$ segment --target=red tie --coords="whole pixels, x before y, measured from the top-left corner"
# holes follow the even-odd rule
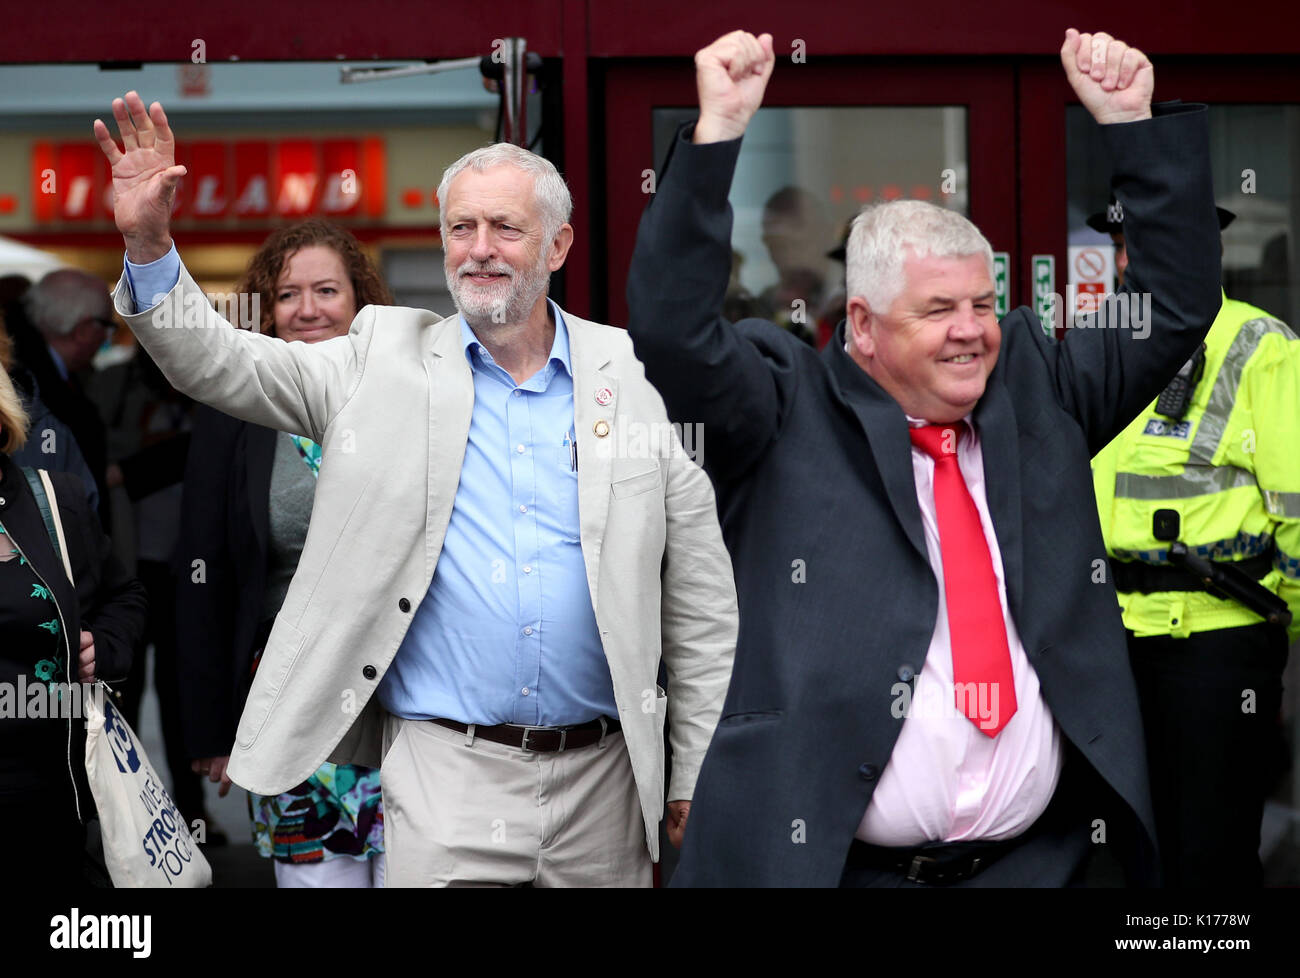
[[[958,441],[966,429],[965,424],[910,427],[911,442],[935,460],[934,494],[941,549],[957,709],[989,737],[995,737],[1015,713],[1017,706],[1010,654],[994,568],[979,514],[958,464]]]

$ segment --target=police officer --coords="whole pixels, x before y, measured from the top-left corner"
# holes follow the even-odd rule
[[[1261,886],[1260,826],[1277,750],[1282,675],[1290,641],[1300,636],[1300,626],[1290,614],[1300,610],[1300,341],[1289,327],[1259,308],[1226,297],[1200,352],[1187,363],[1164,392],[1094,459],[1093,470],[1101,523],[1126,628],[1144,719],[1157,828],[1167,886]],[[1121,208],[1113,202],[1107,211],[1090,217],[1089,225],[1113,236],[1120,282],[1126,268]],[[1219,207],[1221,230],[1236,216]]]

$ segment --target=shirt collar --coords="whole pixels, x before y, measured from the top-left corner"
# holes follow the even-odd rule
[[[910,427],[922,427],[936,423],[909,415],[905,415]],[[976,431],[972,413],[969,413],[960,420],[967,426],[967,431],[973,435]]]
[[[558,306],[548,298],[548,304],[554,315],[555,327],[555,334],[547,365],[543,369],[546,373],[545,381],[549,381],[555,370],[561,367],[572,377],[572,371],[569,338],[564,318]],[[476,370],[477,366],[474,354],[475,348],[479,348],[484,362],[494,363],[486,347],[482,347],[463,315],[457,314],[463,348],[472,370]]]

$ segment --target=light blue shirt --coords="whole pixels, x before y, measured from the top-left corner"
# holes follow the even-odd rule
[[[377,692],[386,710],[409,719],[446,718],[473,724],[570,725],[617,713],[611,678],[592,607],[579,536],[578,476],[573,464],[573,386],[568,331],[558,307],[550,303],[556,332],[547,365],[519,386],[479,342],[463,318],[458,316],[462,345],[473,375],[475,400],[459,485],[435,575]],[[125,264],[131,292],[158,301],[179,281],[180,260],[174,248],[167,255],[148,265]]]
[[[573,386],[568,334],[561,312],[551,303],[556,329],[548,364],[520,386],[492,358],[460,316],[461,341],[473,373],[475,401],[456,499],[433,580],[377,693],[388,711],[408,719],[447,718],[474,724],[512,723],[545,726],[582,723],[602,715],[617,717],[611,678],[594,616],[579,537],[578,478],[570,448],[573,442]]]
[[[175,286],[179,280],[181,264],[174,240],[171,248],[167,254],[151,263],[137,264],[124,258],[124,264],[127,281],[136,313],[152,307],[162,300]],[[142,304],[139,296],[148,297],[149,301]]]

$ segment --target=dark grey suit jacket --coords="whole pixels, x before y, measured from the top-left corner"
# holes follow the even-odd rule
[[[732,326],[720,316],[731,262],[729,188],[741,141],[694,146],[688,128],[679,133],[641,225],[629,280],[630,334],[674,421],[704,424],[703,466],[715,482],[724,535],[733,559],[740,607],[739,642],[728,696],[698,782],[675,885],[836,885],[847,851],[904,722],[892,714],[896,683],[911,681],[923,667],[938,610],[938,584],[927,559],[905,415],[897,403],[843,352],[843,327],[821,355],[770,323],[750,319]],[[1113,586],[1093,581],[1106,556],[1093,496],[1089,459],[1151,400],[1201,340],[1219,306],[1219,249],[1203,106],[1159,105],[1152,120],[1102,127],[1114,164],[1113,190],[1125,208],[1130,290],[1155,296],[1150,335],[1141,340],[1129,329],[1072,330],[1062,343],[1046,338],[1032,310],[1020,307],[1003,320],[1001,354],[974,415],[983,450],[987,496],[1005,571],[1008,603],[1044,697],[1066,740],[1066,770],[1042,838],[984,874],[985,884],[1059,885],[1075,877],[1099,818],[1111,844],[1127,839],[1126,860],[1136,882],[1155,881],[1154,836],[1140,715]]]

